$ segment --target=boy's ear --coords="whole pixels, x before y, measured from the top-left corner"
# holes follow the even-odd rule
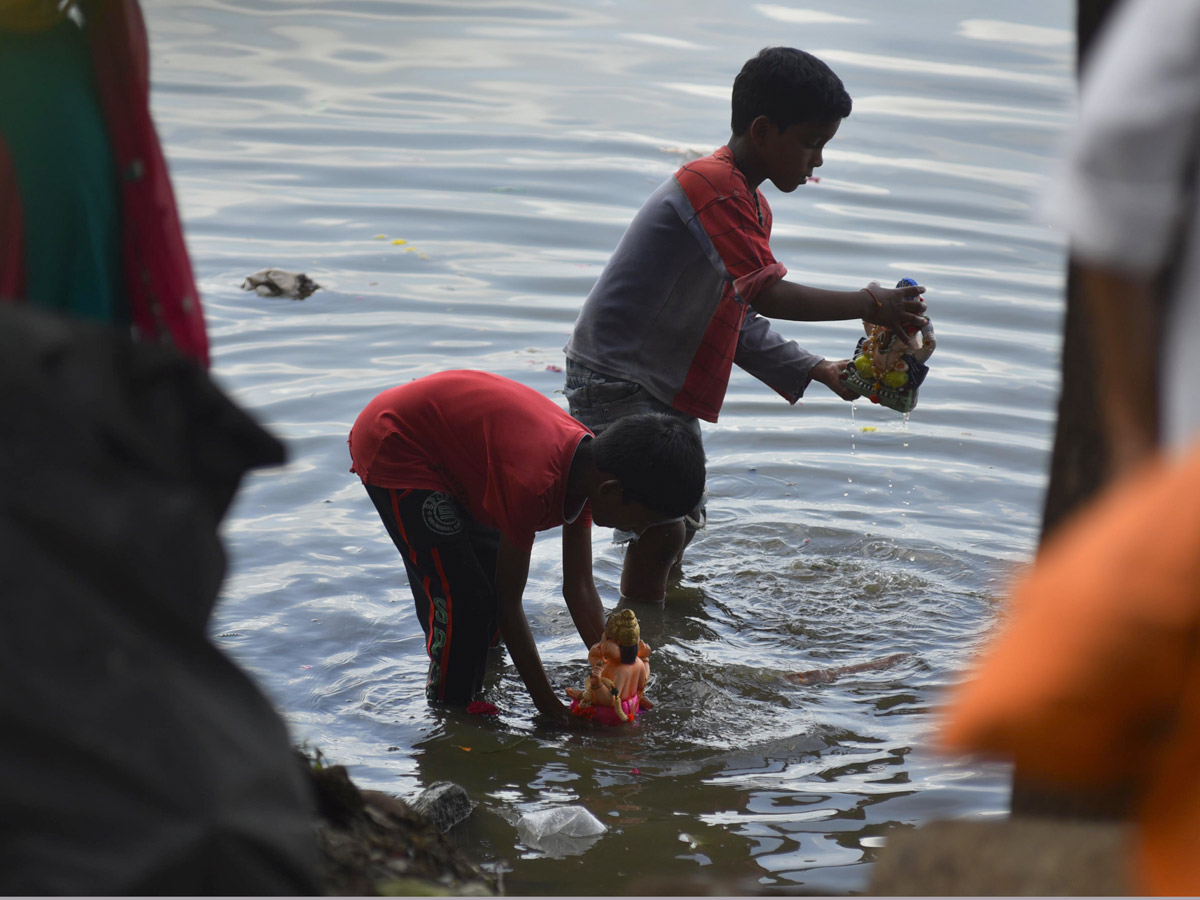
[[[618,479],[612,478],[601,482],[597,489],[600,496],[611,499],[621,500],[623,491],[621,482]]]
[[[747,130],[751,139],[755,146],[761,147],[766,141],[772,129],[778,129],[775,124],[767,115],[759,115],[752,120]]]

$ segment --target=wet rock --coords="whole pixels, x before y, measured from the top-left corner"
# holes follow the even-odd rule
[[[442,781],[434,783],[417,797],[411,804],[414,809],[428,818],[444,833],[469,816],[472,811],[473,806],[465,789],[455,783]]]
[[[254,290],[259,296],[282,297],[298,300],[306,298],[322,287],[303,273],[295,273],[275,268],[266,268],[247,276],[240,287],[245,290]]]
[[[1129,856],[1128,829],[1113,823],[1059,819],[1018,817],[1000,821],[978,822],[946,821],[934,822],[912,830],[892,832],[873,869],[868,894],[888,896],[1100,896],[1131,895],[1134,891],[1127,867]]]

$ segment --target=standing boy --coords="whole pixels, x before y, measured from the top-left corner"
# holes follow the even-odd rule
[[[851,101],[839,78],[822,61],[801,50],[778,47],[765,49],[745,64],[732,86],[732,138],[713,154],[685,165],[654,192],[636,216],[587,299],[567,345],[567,395],[572,413],[598,434],[625,415],[653,410],[676,417],[699,437],[699,419],[716,422],[734,361],[794,404],[812,380],[820,381],[845,400],[857,397],[840,383],[847,361],[832,362],[809,353],[772,330],[765,316],[796,320],[858,319],[892,327],[910,344],[902,325],[924,325],[923,286],[888,289],[876,284],[851,292],[816,289],[782,279],[787,272],[770,251],[771,210],[757,186],[767,179],[786,194],[805,182],[822,162],[822,151],[851,109]],[[703,514],[699,507],[687,517],[649,529],[627,549],[621,583],[622,596],[635,600],[661,601],[668,576]]]
[[[653,524],[681,516],[698,503],[705,483],[703,449],[697,436],[676,419],[656,414],[630,416],[598,438],[545,396],[512,380],[484,372],[449,370],[381,392],[359,415],[348,438],[353,471],[360,476],[405,564],[431,662],[425,694],[433,702],[466,704],[482,689],[488,651],[499,632],[539,712],[567,720],[567,707],[558,699],[544,671],[521,603],[536,531],[563,526],[563,596],[586,647],[603,638],[605,613],[592,574],[590,522],[641,533]]]

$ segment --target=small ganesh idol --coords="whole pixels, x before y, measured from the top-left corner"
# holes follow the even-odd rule
[[[582,690],[567,688],[567,695],[573,699],[570,708],[573,714],[612,725],[635,720],[643,705],[650,708],[643,695],[649,676],[648,656],[651,649],[640,639],[640,628],[633,610],[624,609],[612,613],[607,619],[604,637],[588,651],[591,671]]]
[[[916,406],[918,389],[928,372],[927,361],[936,347],[932,324],[926,319],[926,325],[919,330],[918,349],[913,350],[887,326],[864,324],[866,335],[859,340],[851,365],[847,370],[843,383],[852,390],[876,403],[907,413]],[[912,278],[903,278],[896,287],[917,285]],[[915,328],[908,333],[918,334]]]

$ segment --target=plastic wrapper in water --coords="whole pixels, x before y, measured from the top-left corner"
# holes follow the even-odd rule
[[[530,847],[556,857],[576,855],[583,853],[607,830],[606,826],[586,809],[579,806],[566,806],[531,812],[521,816],[516,825],[520,841]]]

